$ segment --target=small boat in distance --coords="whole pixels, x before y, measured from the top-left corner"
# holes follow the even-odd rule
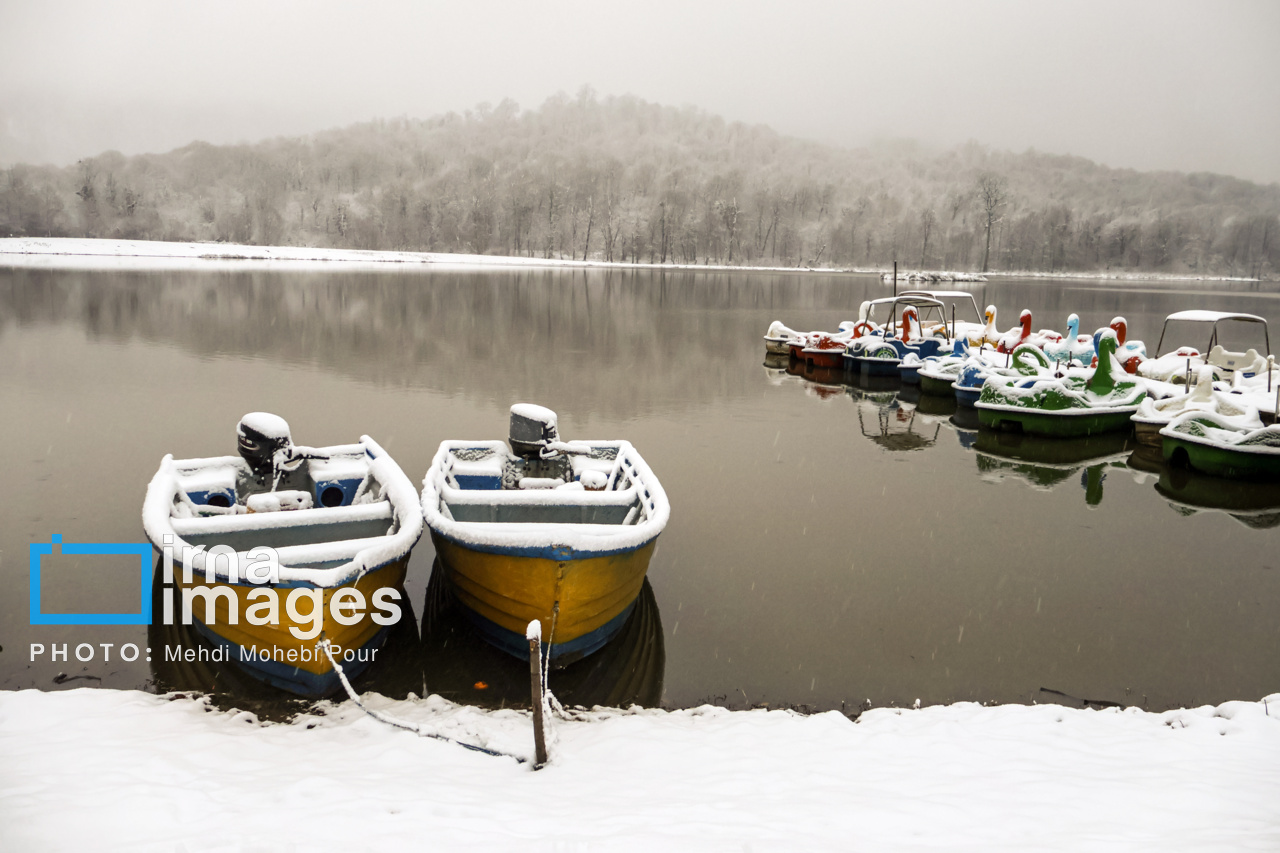
[[[564,666],[599,649],[624,626],[641,590],[656,541],[669,519],[670,505],[659,481],[632,445],[625,441],[560,441],[556,413],[539,405],[517,404],[511,407],[509,446],[500,441],[447,441],[442,443],[424,480],[421,505],[442,568],[456,598],[488,642],[518,657],[527,657],[526,629],[531,621],[540,620],[545,652],[553,663]]]
[[[393,459],[367,435],[354,444],[314,448],[293,445],[287,422],[271,413],[247,413],[237,426],[239,455],[178,460],[166,454],[148,488],[142,512],[145,533],[161,557],[163,583],[173,582],[163,618],[168,625],[189,615],[191,627],[223,653],[222,660],[237,660],[253,677],[309,698],[325,696],[339,688],[339,677],[317,643],[329,639],[350,678],[370,664],[401,613],[402,588],[410,552],[421,536],[423,523],[414,487]]]

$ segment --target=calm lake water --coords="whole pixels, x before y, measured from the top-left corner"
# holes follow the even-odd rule
[[[260,697],[262,689],[225,674],[144,661],[29,661],[30,643],[173,643],[163,628],[29,626],[28,545],[61,534],[67,542],[142,542],[142,495],[163,454],[185,457],[235,453],[234,426],[244,412],[267,409],[287,418],[299,443],[320,446],[374,436],[418,484],[441,440],[505,437],[509,405],[528,400],[556,409],[565,438],[627,438],[657,472],[674,505],[636,617],[613,647],[551,678],[563,700],[685,707],[705,703],[847,709],[888,704],[1091,700],[1163,708],[1259,697],[1277,689],[1280,670],[1280,500],[1272,491],[1173,476],[1155,461],[1132,457],[1123,437],[1086,446],[1023,442],[958,427],[947,404],[766,365],[761,335],[774,318],[800,329],[831,328],[892,288],[875,278],[844,275],[615,271],[62,271],[6,268],[0,272],[0,436],[7,486],[0,494],[0,688],[204,688]],[[364,684],[391,693],[428,690],[467,702],[520,702],[527,691],[527,666],[490,651],[462,625],[432,574],[434,550],[425,536],[411,558],[407,590],[413,608]],[[973,286],[980,305],[997,304],[1003,329],[1030,307],[1036,328],[1062,328],[1073,310],[1091,331],[1120,313],[1153,351],[1166,313],[1194,307],[1261,313],[1280,331],[1280,298],[1274,285],[1000,280]],[[46,611],[127,610],[138,594],[136,564],[66,556],[46,561],[42,586]]]

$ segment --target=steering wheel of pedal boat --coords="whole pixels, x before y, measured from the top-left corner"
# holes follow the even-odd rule
[[[853,327],[853,338],[856,339],[870,334],[874,332],[874,328],[869,322],[863,321]]]

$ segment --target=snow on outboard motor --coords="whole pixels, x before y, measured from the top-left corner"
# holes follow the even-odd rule
[[[249,506],[251,496],[267,493],[301,492],[304,496],[296,499],[305,505],[281,507],[286,508],[305,508],[311,506],[310,496],[313,486],[305,460],[317,456],[307,448],[298,448],[293,445],[288,424],[283,418],[267,412],[253,412],[245,415],[237,425],[238,452],[250,470],[240,472],[237,478],[236,492],[239,501]]]
[[[505,468],[503,478],[503,489],[553,487],[574,481],[572,464],[565,452],[572,450],[559,439],[557,414],[550,409],[533,404],[523,403],[513,405],[510,410],[509,443],[514,457]]]

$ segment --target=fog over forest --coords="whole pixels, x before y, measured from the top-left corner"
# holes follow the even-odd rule
[[[883,269],[895,260],[907,268],[989,271],[1137,271],[1275,279],[1280,269],[1280,185],[1264,186],[1220,175],[1110,169],[1078,157],[997,151],[973,142],[937,152],[906,141],[850,150],[783,136],[764,126],[730,122],[699,109],[665,107],[633,97],[600,97],[586,86],[573,96],[557,95],[531,111],[508,101],[424,120],[375,121],[305,136],[238,145],[195,143],[168,153],[127,156],[111,151],[64,168],[16,165],[0,172],[0,235],[73,236],[494,254],[626,262]]]
[[[0,235],[81,235],[505,254],[542,257],[731,265],[960,268],[968,270],[1137,271],[1269,278],[1277,274],[1280,111],[1280,5],[1270,0],[1082,0],[1047,4],[1008,0],[792,0],[786,4],[747,0],[546,1],[535,5],[496,0],[471,4],[370,0],[356,7],[333,0],[225,0],[213,5],[154,0],[51,0],[0,7]]]

